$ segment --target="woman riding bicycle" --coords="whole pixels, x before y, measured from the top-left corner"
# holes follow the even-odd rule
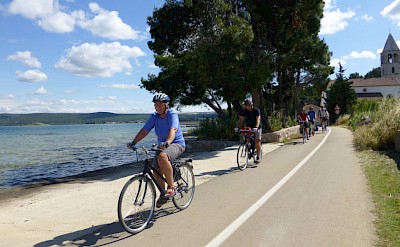
[[[157,152],[153,162],[153,166],[160,174],[164,175],[168,186],[164,197],[157,200],[157,207],[161,207],[166,202],[168,198],[173,197],[176,193],[176,189],[173,182],[173,171],[171,162],[181,155],[185,150],[185,142],[182,131],[180,126],[179,119],[177,112],[172,109],[169,109],[169,104],[170,100],[169,96],[163,93],[157,93],[153,98],[154,106],[156,111],[149,118],[142,129],[137,134],[128,147],[134,149],[136,144],[146,136],[154,127],[158,140],[159,147],[163,151]],[[163,179],[156,175],[155,177],[158,183],[165,186]]]
[[[305,109],[303,108],[301,113],[298,116],[298,122],[301,124],[300,129],[301,131],[305,131],[307,138],[307,140],[309,140],[308,129],[309,118],[308,114],[307,114]]]

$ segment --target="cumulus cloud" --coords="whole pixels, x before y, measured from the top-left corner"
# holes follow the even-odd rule
[[[118,42],[110,43],[93,44],[85,43],[79,46],[74,46],[68,50],[66,55],[61,58],[55,66],[55,68],[59,69],[84,77],[111,77],[113,74],[121,72],[130,73],[132,70],[132,66],[129,59],[147,55],[139,48],[122,45]]]
[[[65,33],[74,31],[75,22],[75,18],[72,16],[63,12],[59,11],[42,19],[38,21],[38,25],[42,27],[45,31],[52,32],[61,33]]]
[[[132,84],[105,84],[100,86],[100,87],[105,88],[124,89],[139,89],[140,87],[136,85]]]
[[[344,60],[342,59],[331,59],[330,62],[330,66],[337,67],[339,67],[339,62],[342,66],[345,65],[348,63]]]
[[[39,68],[41,67],[41,64],[37,58],[33,57],[31,52],[29,51],[25,51],[21,52],[19,51],[12,55],[7,56],[7,60],[18,61],[22,62],[24,64],[32,67]]]
[[[376,59],[379,57],[376,54],[370,51],[363,51],[359,52],[355,51],[352,51],[349,55],[344,57],[344,59],[357,59],[361,58],[372,59]]]
[[[320,33],[321,35],[332,34],[345,29],[348,25],[347,19],[353,18],[356,14],[352,11],[349,11],[343,12],[339,9],[336,9],[332,10],[333,6],[330,6],[329,9],[324,9],[324,15],[321,21],[321,26]]]
[[[43,95],[48,93],[47,89],[43,87],[38,88],[34,93],[34,94],[40,95]]]
[[[9,4],[8,9],[9,13],[13,14],[17,14],[29,19],[32,19],[43,18],[49,15],[53,14],[58,6],[58,2],[57,1],[49,0],[34,0],[36,1],[28,0],[14,0]]]
[[[390,19],[395,22],[399,27],[400,25],[400,0],[395,0],[383,9],[380,13],[382,16]]]
[[[27,82],[31,82],[46,81],[48,76],[41,71],[39,70],[27,70],[29,71],[20,72],[22,71],[17,71],[17,79],[20,81]]]
[[[49,32],[65,33],[74,31],[75,26],[79,26],[81,28],[90,32],[96,36],[113,40],[135,40],[147,38],[148,34],[144,32],[137,31],[133,29],[120,18],[118,11],[109,11],[102,8],[96,3],[90,3],[89,5],[90,13],[80,10],[70,12],[62,11],[68,8],[59,5],[58,0],[13,0],[8,6],[8,13],[22,16],[29,19],[35,20],[40,27]]]
[[[363,19],[368,22],[373,20],[373,17],[372,17],[367,14],[366,13],[363,17],[362,15],[362,19]]]
[[[119,15],[117,11],[108,11],[102,8],[96,3],[90,3],[89,6],[90,10],[96,15],[93,19],[83,20],[78,22],[78,25],[82,28],[89,31],[93,34],[100,37],[107,38],[111,40],[116,40],[141,39],[145,38],[145,34],[138,31],[133,30],[130,26],[123,22]]]

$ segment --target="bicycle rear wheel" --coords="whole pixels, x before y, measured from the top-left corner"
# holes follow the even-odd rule
[[[303,128],[302,135],[303,141],[303,145],[306,141],[306,132],[305,128]]]
[[[153,216],[155,208],[155,203],[156,193],[154,185],[150,179],[144,176],[135,176],[127,181],[122,190],[119,197],[118,206],[118,214],[119,220],[125,230],[130,233],[134,234],[139,232],[146,228]]]
[[[241,170],[245,170],[248,164],[249,158],[249,151],[247,147],[246,143],[241,143],[239,147],[237,153],[237,164],[239,169]]]
[[[195,179],[192,167],[188,162],[187,162],[180,164],[178,168],[180,171],[180,177],[177,181],[177,191],[176,195],[172,198],[172,201],[176,208],[180,209],[181,210],[185,209],[189,206],[193,199],[195,190]]]

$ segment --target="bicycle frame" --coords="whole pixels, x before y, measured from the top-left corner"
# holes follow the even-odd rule
[[[249,154],[250,158],[254,156],[255,148],[255,135],[253,131],[249,128],[244,128],[240,130],[240,134],[243,135],[244,139],[244,141],[242,142],[246,143],[247,148],[249,148]]]

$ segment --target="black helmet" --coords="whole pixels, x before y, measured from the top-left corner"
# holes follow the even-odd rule
[[[158,94],[154,94],[156,95],[154,96],[152,101],[154,102],[159,101],[161,101],[165,103],[168,103],[170,100],[169,96],[163,93],[156,93]]]

